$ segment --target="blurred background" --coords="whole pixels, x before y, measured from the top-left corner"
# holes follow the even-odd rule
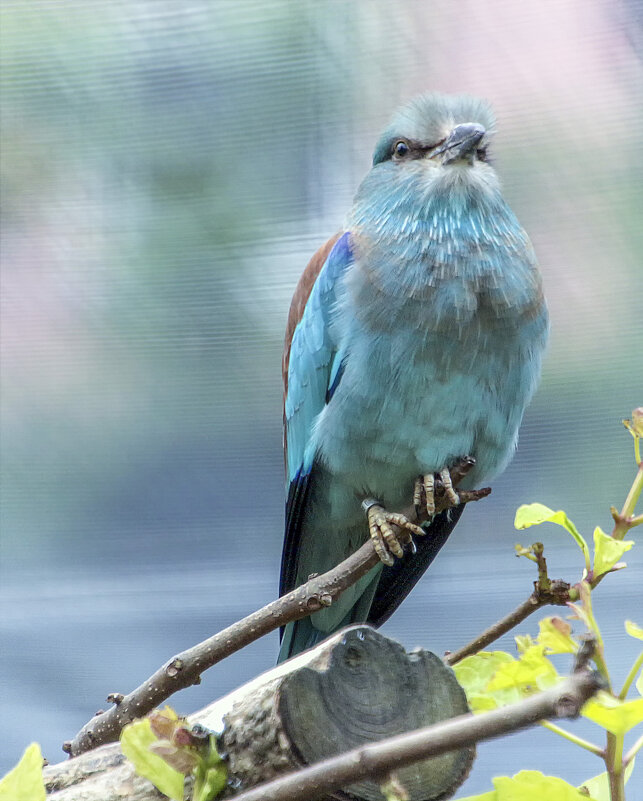
[[[542,266],[553,329],[541,387],[526,416],[516,457],[487,500],[469,509],[432,569],[384,629],[410,648],[454,649],[524,599],[532,588],[533,565],[512,555],[515,541],[544,540],[552,576],[578,580],[580,553],[560,528],[514,532],[512,515],[520,503],[536,501],[565,510],[588,537],[597,523],[610,530],[609,505],[621,505],[634,475],[631,438],[619,422],[643,401],[641,292],[643,115],[642,104],[643,3],[638,0],[549,0],[545,2],[270,0],[5,0],[2,9],[2,450],[0,695],[4,725],[0,771],[10,768],[30,740],[38,740],[50,762],[64,758],[60,748],[104,703],[107,692],[128,692],[170,657],[274,598],[278,581],[283,511],[280,358],[287,309],[297,277],[316,248],[341,227],[380,130],[398,105],[421,91],[467,92],[489,98],[499,117],[495,156],[507,198],[532,237]],[[462,795],[491,789],[491,777],[529,767],[579,782],[601,771],[602,762],[540,729],[483,746]],[[629,568],[601,584],[596,606],[615,679],[621,682],[638,648],[623,630],[623,617],[643,618],[643,545],[628,554]],[[207,672],[202,683],[171,701],[182,714],[196,709],[274,664],[276,632]],[[628,799],[643,799],[642,784],[631,783]],[[591,725],[580,722],[578,731],[594,737]],[[537,632],[535,618],[520,630]]]

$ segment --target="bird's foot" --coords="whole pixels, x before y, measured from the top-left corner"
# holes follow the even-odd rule
[[[449,469],[445,468],[437,473],[421,475],[416,480],[414,490],[413,502],[418,518],[423,505],[428,517],[432,518],[436,512],[436,498],[443,501],[442,508],[450,508],[456,506],[460,503],[460,498],[454,488]]]
[[[413,523],[403,514],[389,512],[374,499],[367,499],[362,503],[367,515],[370,536],[373,542],[376,553],[384,564],[389,566],[394,564],[394,557],[403,557],[405,547],[415,553],[415,545],[412,538],[412,534],[423,536],[425,532],[421,527]]]
[[[491,488],[483,488],[479,490],[461,490],[457,492],[454,488],[470,471],[476,465],[473,457],[466,456],[461,458],[456,464],[449,468],[445,468],[434,474],[421,475],[416,480],[414,490],[413,502],[418,520],[426,517],[430,520],[438,513],[456,506],[460,504],[478,500],[490,494]]]

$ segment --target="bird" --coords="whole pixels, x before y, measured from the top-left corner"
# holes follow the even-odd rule
[[[538,384],[550,325],[541,276],[530,240],[504,199],[490,152],[496,121],[487,101],[468,96],[431,93],[416,97],[397,112],[376,143],[371,168],[359,186],[343,229],[316,252],[299,280],[289,311],[283,357],[286,518],[280,584],[281,595],[337,565],[371,537],[381,561],[328,607],[283,627],[279,662],[313,646],[346,625],[364,622],[378,627],[393,613],[433,560],[462,514],[464,492],[500,474],[513,456],[523,414]],[[457,489],[451,483],[451,469],[466,458],[469,470]],[[421,527],[403,510],[422,505],[429,520]],[[435,491],[439,485],[451,508],[435,513]]]

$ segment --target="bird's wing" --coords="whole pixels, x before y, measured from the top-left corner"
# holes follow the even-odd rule
[[[280,594],[285,593],[294,587],[302,519],[314,456],[310,443],[312,424],[332,395],[340,380],[342,359],[330,330],[330,314],[335,300],[338,280],[353,259],[348,232],[335,236],[313,256],[296,289],[289,315],[283,361],[284,388],[284,443],[288,492],[286,507],[286,527],[281,569]]]

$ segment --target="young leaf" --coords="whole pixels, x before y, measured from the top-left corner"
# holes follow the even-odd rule
[[[625,624],[626,632],[631,636],[639,640],[643,640],[643,628],[638,625],[632,621],[626,619]]]
[[[512,778],[506,777],[495,777],[493,782],[497,792],[497,801],[543,801],[547,799],[558,801],[588,801],[588,796],[582,793],[577,789],[562,779],[545,775],[538,771],[528,770],[522,770]],[[590,796],[591,801],[597,801]]]
[[[467,696],[468,702],[474,712],[484,711],[495,708],[499,703],[486,692],[487,685],[497,671],[502,665],[515,662],[515,658],[506,652],[496,651],[494,652],[483,652],[467,657],[453,667],[458,682],[463,688]]]
[[[581,714],[615,735],[622,735],[638,724],[643,723],[643,698],[629,701],[621,701],[605,692],[600,692],[583,706]]]
[[[225,766],[221,766],[217,768],[210,768],[204,771],[198,768],[196,772],[193,796],[193,801],[211,801],[219,795],[227,785],[227,770]]]
[[[525,647],[518,660],[504,652],[483,652],[466,658],[453,667],[458,681],[465,690],[468,702],[474,712],[480,712],[520,701],[524,696],[553,685],[560,679],[554,665],[544,656],[545,646],[532,644]]]
[[[0,780],[0,801],[45,801],[46,795],[42,774],[43,758],[38,743],[33,743],[28,746],[18,764]]]
[[[519,655],[528,650],[531,647],[537,644],[532,637],[528,634],[524,635],[517,635],[514,637]]]
[[[593,570],[594,578],[611,570],[621,558],[623,554],[627,551],[634,545],[634,541],[617,540],[606,534],[600,527],[596,527],[594,533],[594,563]]]
[[[514,547],[516,552],[516,556],[518,557],[522,556],[534,562],[538,561],[537,560],[534,554],[531,546],[523,546],[519,543],[516,543]]]
[[[195,779],[193,793],[193,801],[211,801],[223,791],[227,783],[227,766],[217,751],[216,735],[210,735],[209,740],[207,754],[201,758],[195,772]]]
[[[516,529],[523,529],[546,522],[556,523],[566,529],[572,536],[582,551],[585,559],[585,564],[588,572],[590,568],[590,559],[589,550],[586,541],[578,531],[572,522],[562,510],[555,511],[539,503],[534,503],[527,505],[521,505],[517,510],[514,523]]]
[[[559,679],[558,673],[552,663],[544,655],[545,645],[535,645],[525,650],[518,660],[501,665],[486,687],[487,692],[497,698],[499,705],[517,701],[523,696],[555,685]]]
[[[543,619],[539,623],[539,634],[537,640],[538,644],[545,646],[545,654],[577,653],[578,645],[571,636],[571,625],[559,617],[554,616]]]
[[[149,719],[145,718],[133,722],[125,727],[121,734],[120,741],[122,750],[126,757],[132,762],[137,773],[150,781],[163,793],[175,801],[183,801],[184,775],[173,768],[164,761],[162,757],[150,751],[149,746],[157,742],[156,736],[152,730]]]
[[[493,778],[495,790],[484,794],[459,799],[456,801],[546,801],[599,801],[603,800],[581,792],[560,778],[547,776],[538,771],[524,770],[512,777],[502,776]]]
[[[170,740],[176,728],[179,724],[179,716],[168,704],[162,709],[156,709],[147,715],[152,731],[158,739],[166,739]]]

